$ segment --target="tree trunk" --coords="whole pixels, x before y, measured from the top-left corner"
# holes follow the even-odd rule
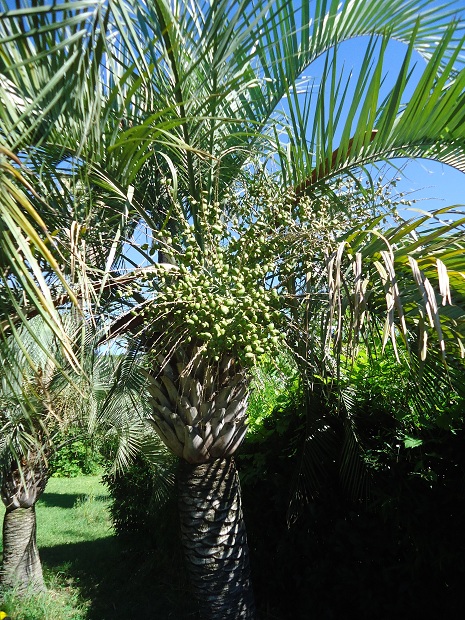
[[[3,525],[3,565],[0,575],[1,581],[3,586],[16,588],[20,594],[28,590],[41,591],[45,590],[43,575],[36,540],[36,521],[35,506],[38,499],[44,490],[48,479],[48,471],[41,455],[30,452],[21,459],[21,464],[13,459],[9,468],[1,472],[2,483],[1,488],[1,498],[6,507],[6,511]]]
[[[153,413],[151,421],[162,439],[174,454],[182,458],[179,475],[179,504],[182,540],[189,576],[194,594],[198,601],[202,620],[251,620],[256,617],[250,577],[249,556],[241,505],[239,480],[232,456],[243,440],[246,432],[249,376],[231,352],[225,352],[217,362],[203,356],[201,346],[194,343],[176,349],[165,356],[159,354],[153,375],[148,375]]]
[[[255,618],[255,608],[250,576],[249,555],[241,504],[240,485],[235,463],[233,458],[226,458],[196,465],[181,461],[178,483],[179,487],[179,505],[181,524],[181,535],[189,574],[194,594],[198,601],[202,620],[251,620]]]
[[[15,508],[5,513],[3,527],[3,565],[1,576],[3,586],[16,588],[19,593],[31,588],[38,592],[45,589],[41,565],[36,540],[36,523],[35,504],[27,508]]]

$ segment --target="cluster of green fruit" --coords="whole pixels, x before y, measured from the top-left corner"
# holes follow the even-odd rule
[[[146,286],[154,291],[154,300],[145,313],[147,322],[158,322],[178,335],[184,341],[196,341],[202,344],[207,354],[214,359],[226,351],[234,352],[246,365],[252,365],[260,355],[283,348],[283,315],[280,309],[282,300],[273,284],[277,257],[276,236],[267,234],[267,226],[256,217],[246,225],[236,227],[223,221],[224,205],[203,203],[199,205],[200,220],[196,226],[179,218],[177,222],[179,232],[174,238],[165,231],[159,234],[155,242],[164,255],[172,257],[173,265],[157,265]]]
[[[282,320],[282,315],[278,308],[278,295],[275,289],[265,288],[263,284],[267,265],[254,267],[245,272],[228,264],[227,260],[221,260],[219,251],[214,262],[200,262],[192,258],[189,266],[182,264],[168,271],[164,270],[162,266],[157,270],[157,293],[153,304],[147,309],[146,319],[164,320],[182,334],[183,341],[196,341],[203,343],[206,353],[214,359],[225,351],[234,351],[245,364],[253,364],[258,356],[282,346],[282,338],[279,326]]]
[[[174,219],[171,233],[165,228],[154,235],[152,252],[160,252],[167,262],[155,266],[143,288],[152,292],[154,302],[146,307],[145,320],[158,331],[171,334],[180,341],[195,341],[201,343],[209,356],[213,359],[225,351],[234,352],[246,365],[253,365],[261,354],[282,350],[288,325],[286,308],[296,295],[287,284],[318,248],[328,249],[327,218],[323,206],[316,211],[313,199],[305,198],[296,203],[295,198],[279,191],[272,182],[261,183],[255,197],[245,191],[223,196],[222,202],[212,201],[202,195],[200,201],[188,200],[197,215],[187,218],[180,203],[173,202]]]
[[[161,231],[155,232],[150,254],[161,253],[163,264],[155,265],[141,289],[151,294],[153,302],[146,307],[144,321],[158,333],[172,333],[172,341],[197,341],[212,359],[227,351],[234,352],[246,365],[252,365],[260,355],[282,350],[289,323],[288,301],[297,303],[288,284],[301,264],[307,262],[316,245],[327,247],[327,240],[322,233],[322,210],[315,214],[313,200],[304,197],[297,204],[294,196],[286,194],[267,177],[259,185],[256,194],[251,195],[249,186],[225,195],[218,202],[203,193],[197,201],[191,198],[181,203],[173,199],[171,221]]]
[[[263,168],[262,174],[225,194],[217,201],[202,191],[196,199],[186,197],[181,203],[173,194],[170,216],[162,230],[155,232],[149,254],[161,253],[164,265],[157,264],[139,292],[151,294],[153,302],[146,307],[146,322],[161,332],[171,332],[178,341],[193,340],[200,343],[213,359],[225,351],[234,351],[245,363],[253,364],[258,356],[283,347],[283,334],[289,326],[289,317],[305,296],[323,293],[325,285],[325,265],[327,258],[336,248],[342,235],[353,226],[354,210],[362,223],[376,206],[385,211],[390,192],[383,186],[370,187],[359,197],[360,182],[347,180],[333,186],[327,194],[298,197],[281,189]]]

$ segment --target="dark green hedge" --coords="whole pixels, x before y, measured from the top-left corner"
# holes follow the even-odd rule
[[[325,405],[312,402],[309,411],[302,400],[293,397],[286,406],[278,407],[267,421],[266,433],[247,442],[238,460],[242,478],[244,509],[250,546],[254,586],[262,617],[295,620],[357,618],[459,618],[464,608],[465,544],[465,430],[452,431],[436,427],[417,429],[414,443],[405,440],[405,425],[384,407],[378,408],[380,401],[359,402],[351,418],[362,444],[368,480],[359,499],[354,499],[341,478],[340,460],[345,434],[345,418],[328,409],[325,417],[334,441],[326,443],[327,453],[317,446],[322,472],[318,488],[309,481],[306,494],[300,477],[305,476],[303,450],[315,448],[308,431],[316,429],[308,418],[324,416]],[[290,515],[296,519],[289,524]]]

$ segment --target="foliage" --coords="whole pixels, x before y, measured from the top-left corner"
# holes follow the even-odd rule
[[[461,578],[465,566],[461,549],[464,539],[460,523],[465,507],[463,492],[463,450],[465,399],[463,394],[453,392],[447,382],[434,386],[441,395],[430,404],[420,397],[422,411],[419,417],[414,391],[419,389],[406,368],[398,365],[393,354],[370,363],[362,351],[353,373],[354,403],[349,416],[359,442],[359,456],[369,471],[370,487],[360,499],[354,498],[342,478],[339,459],[344,445],[344,412],[338,415],[329,403],[306,405],[302,394],[288,392],[287,403],[277,407],[264,423],[264,432],[248,436],[242,455],[238,456],[241,465],[245,516],[247,520],[254,582],[259,603],[271,616],[286,617],[288,601],[292,599],[294,618],[307,618],[309,606],[319,618],[340,618],[350,609],[358,617],[366,619],[382,607],[385,616],[448,614],[452,617],[460,606]],[[306,447],[321,463],[318,487],[306,485],[307,495],[294,495],[303,488],[298,479],[308,475],[302,461]],[[319,416],[325,421],[322,427],[331,427],[332,443],[322,441],[313,422]],[[438,401],[446,411],[451,400],[455,412],[453,426],[443,428],[444,411],[435,407]],[[264,509],[267,523],[266,532],[263,527]]]
[[[457,436],[462,434],[465,428],[465,392],[463,386],[464,362],[459,359],[452,360],[449,366],[440,373],[434,366],[442,362],[431,357],[423,368],[420,380],[410,373],[407,366],[397,363],[392,355],[370,359],[360,355],[351,375],[355,396],[358,425],[363,443],[363,460],[383,478],[391,469],[402,468],[408,476],[419,477],[427,481],[439,481],[444,466],[449,469],[446,463],[455,457],[450,447],[456,446]]]
[[[283,397],[287,400],[288,393],[291,389],[291,384],[296,381],[296,368],[290,355],[281,354],[277,358],[273,359],[267,355],[263,356],[260,364],[255,367],[252,372],[252,380],[250,388],[250,393],[247,410],[248,420],[248,435],[262,432],[264,420],[270,416]]]
[[[402,419],[409,419],[413,412],[410,406],[409,400],[414,383],[411,378],[407,364],[397,362],[391,349],[386,350],[383,354],[374,352],[371,356],[364,346],[360,347],[352,364],[348,363],[350,368],[347,381],[353,386],[355,396],[359,402],[362,409],[370,409],[374,407],[379,411],[391,412]]]
[[[0,238],[2,249],[0,254],[1,312],[1,327],[2,331],[9,326],[8,318],[24,316],[24,309],[20,310],[18,301],[22,294],[26,294],[29,307],[41,316],[44,322],[61,341],[70,359],[77,363],[65,329],[52,299],[52,278],[46,276],[52,274],[54,280],[58,280],[73,303],[77,300],[66,279],[56,256],[51,249],[53,245],[51,233],[41,215],[44,204],[43,196],[39,195],[30,171],[16,155],[4,146],[3,139],[0,148],[0,213],[1,217]],[[0,74],[0,91],[4,90],[4,76]],[[5,95],[0,93],[0,99],[5,105]],[[34,330],[30,329],[28,334],[34,338]],[[7,94],[8,101],[12,93]],[[27,330],[27,322],[23,321]]]
[[[305,424],[305,410],[303,406],[303,394],[300,381],[293,377],[288,382],[286,389],[280,391],[279,395],[274,398],[275,402],[271,412],[263,411],[268,415],[258,416],[252,426],[252,432],[248,433],[242,450],[237,456],[242,482],[249,485],[259,484],[263,473],[273,467],[273,462],[276,458],[281,459],[290,463],[291,457],[296,454],[298,439],[304,432]],[[284,493],[290,501],[290,490],[288,485]],[[279,457],[276,452],[283,452]]]
[[[95,475],[99,473],[102,468],[103,458],[100,454],[96,446],[91,444],[88,439],[84,439],[81,432],[76,428],[73,433],[71,429],[67,434],[62,436],[62,441],[57,437],[58,445],[62,445],[50,459],[49,466],[51,474],[55,477],[75,477],[83,475]]]
[[[115,530],[118,535],[132,534],[136,533],[141,534],[155,547],[163,543],[162,531],[173,522],[169,517],[175,508],[174,475],[177,460],[165,453],[164,458],[159,457],[155,463],[140,454],[129,467],[122,472],[107,474],[103,478],[111,497],[110,513]]]

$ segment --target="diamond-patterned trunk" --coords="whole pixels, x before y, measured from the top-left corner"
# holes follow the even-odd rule
[[[199,602],[200,616],[203,620],[232,620],[241,619],[252,620],[255,616],[255,609],[250,574],[248,550],[245,527],[242,513],[239,480],[233,458],[228,458],[198,465],[191,465],[182,461],[178,480],[181,533],[187,567],[193,592]]]

